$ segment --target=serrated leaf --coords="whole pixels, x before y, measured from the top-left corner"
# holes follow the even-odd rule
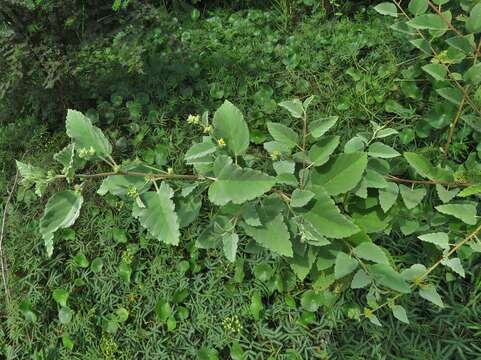
[[[279,214],[271,220],[265,223],[260,227],[252,227],[245,224],[243,227],[247,235],[253,238],[258,243],[264,247],[280,255],[292,257],[293,255],[292,245],[290,239],[290,235],[286,225],[284,222],[282,214]]]
[[[439,95],[452,103],[457,106],[459,106],[463,98],[463,94],[459,89],[451,87],[445,87],[447,88],[436,89],[436,91]]]
[[[187,197],[176,199],[175,203],[175,207],[178,215],[179,223],[180,228],[183,228],[189,225],[199,216],[200,210],[202,206],[202,197],[198,196],[191,196]]]
[[[423,177],[427,178],[434,181],[447,181],[449,182],[453,180],[453,175],[449,171],[438,168],[432,165],[430,161],[423,156],[419,154],[411,152],[405,152],[403,155],[410,165],[415,169],[417,173]]]
[[[362,259],[367,260],[378,263],[388,265],[389,261],[386,255],[382,249],[378,246],[373,243],[369,242],[364,242],[354,248],[353,253],[358,257]]]
[[[443,249],[449,249],[449,238],[447,233],[441,232],[437,232],[435,233],[431,233],[418,236],[419,239],[425,242],[428,242],[438,246]]]
[[[338,279],[348,275],[354,271],[359,265],[358,261],[357,260],[342,252],[339,252],[336,257],[334,268],[335,278]]]
[[[67,228],[73,225],[79,215],[83,200],[81,193],[73,191],[67,190],[55,194],[48,200],[44,214],[40,221],[40,232],[45,242],[47,250],[47,255],[51,256],[53,252],[53,238],[54,234],[58,229]]]
[[[133,190],[135,189],[138,194],[142,194],[150,188],[151,184],[151,180],[147,180],[146,178],[140,176],[124,175],[117,175],[113,176],[109,176],[102,181],[101,185],[97,191],[98,195],[104,195],[108,193],[118,196],[124,196],[129,194],[129,190]],[[141,172],[146,170],[146,168],[142,166],[128,166],[122,170],[129,171],[139,171]]]
[[[345,238],[359,232],[359,228],[355,225],[342,214],[334,202],[322,188],[311,189],[316,193],[314,198],[315,202],[310,210],[303,215],[304,220],[310,223],[317,232],[321,235],[330,238]]]
[[[284,144],[290,148],[296,147],[298,140],[298,135],[295,131],[288,127],[280,123],[268,122],[267,124],[268,130],[271,135],[275,140]]]
[[[259,171],[250,169],[243,169],[232,163],[226,163],[224,167],[219,172],[216,179],[210,186],[208,192],[209,200],[216,205],[222,206],[230,202],[236,204],[240,204],[249,200],[253,200],[267,192],[276,184],[276,179]]]
[[[296,275],[300,281],[303,281],[309,273],[316,259],[317,254],[314,247],[310,246],[305,254],[301,255],[294,253],[293,257],[286,259],[290,266],[293,271]]]
[[[440,308],[444,308],[444,304],[440,296],[433,285],[429,284],[430,285],[423,286],[419,291],[419,295],[423,298],[440,307]]]
[[[289,112],[293,117],[298,118],[302,118],[304,114],[304,110],[302,102],[298,99],[294,99],[292,100],[284,101],[278,104],[279,106],[284,108],[289,111]]]
[[[374,188],[381,189],[386,188],[389,184],[385,177],[378,172],[370,169],[369,168],[366,170],[366,174],[363,180],[365,180],[367,189],[368,188]]]
[[[478,3],[471,9],[470,14],[466,22],[466,28],[469,32],[473,33],[477,33],[481,32],[481,3]]]
[[[239,238],[237,234],[238,233],[228,233],[222,236],[223,246],[224,253],[228,261],[233,262],[235,262],[238,244]]]
[[[395,5],[391,2],[382,2],[374,7],[374,10],[383,15],[387,15],[393,17],[397,17],[398,15],[396,5]]]
[[[248,148],[250,139],[248,127],[243,115],[237,107],[227,100],[225,101],[214,114],[213,122],[214,128],[214,133],[217,139],[222,139],[225,141],[227,148],[231,150],[236,156],[244,154]]]
[[[458,197],[465,197],[481,193],[481,184],[474,184],[476,185],[472,185],[464,189],[460,192],[459,191]]]
[[[376,282],[384,286],[401,293],[410,293],[411,291],[408,284],[405,281],[400,274],[395,271],[389,265],[383,264],[377,264],[369,266],[369,272]]]
[[[383,211],[385,212],[389,211],[396,201],[398,197],[399,192],[399,188],[398,185],[392,182],[388,182],[387,186],[383,189],[378,189],[379,195],[379,199],[380,205]]]
[[[342,154],[330,160],[329,162],[318,169],[313,170],[311,176],[311,182],[315,185],[320,185],[331,195],[336,195],[350,191],[359,183],[366,168],[367,164],[367,153],[353,152],[355,153]]]
[[[152,236],[162,242],[173,245],[178,245],[180,236],[178,216],[175,212],[175,206],[172,200],[173,191],[167,183],[163,182],[159,188],[158,192],[149,191],[143,194],[141,198],[145,208],[140,208],[137,204],[133,204],[132,215],[139,220],[142,226],[147,229]]]
[[[428,0],[411,0],[409,3],[408,8],[410,12],[414,15],[420,15],[424,13],[425,13],[428,8]]]
[[[371,277],[362,269],[359,269],[355,274],[351,282],[351,288],[354,289],[358,289],[363,288],[370,284],[372,281]]]
[[[90,119],[85,116],[80,112],[69,109],[67,113],[66,126],[66,133],[74,142],[77,150],[86,149],[88,150],[92,148],[95,152],[94,156],[101,157],[108,157],[112,151],[111,145],[103,133],[100,129],[92,125]]]
[[[436,184],[436,190],[439,198],[443,203],[447,203],[449,202],[458,194],[460,190],[456,188],[451,190],[449,190],[445,189],[442,185]]]
[[[306,205],[314,196],[315,194],[312,192],[308,190],[295,189],[291,196],[291,201],[290,205],[293,207],[302,207]]]
[[[242,216],[244,220],[248,225],[256,227],[257,226],[261,226],[262,224],[258,213],[254,204],[248,204],[244,206],[243,207]]]
[[[421,264],[415,264],[410,267],[410,268],[406,269],[401,272],[401,275],[404,280],[412,282],[416,282],[419,279],[425,274],[427,270],[425,266]]]
[[[371,144],[368,149],[368,155],[373,157],[382,158],[393,158],[401,155],[400,153],[391,147],[380,142],[376,142],[372,144]]]
[[[477,220],[476,204],[445,204],[441,205],[435,207],[436,210],[444,214],[453,216],[459,219],[465,223],[469,225],[475,225]]]
[[[448,29],[448,25],[439,15],[433,14],[422,14],[414,18],[407,22],[407,25],[416,29],[422,29],[440,31],[444,31]]]
[[[421,203],[421,202],[424,198],[426,194],[426,190],[425,188],[421,188],[413,189],[404,185],[400,184],[402,185],[399,185],[401,196],[405,205],[407,209],[412,209]]]
[[[459,258],[450,258],[448,259],[444,259],[440,262],[444,265],[448,267],[453,271],[459,275],[464,278],[465,276],[465,271]]]
[[[438,81],[442,81],[446,79],[448,69],[444,65],[440,64],[435,64],[431,63],[423,66],[422,69],[436,80]]]
[[[316,120],[309,123],[309,132],[312,137],[317,138],[321,137],[322,136],[335,125],[339,118],[338,116],[329,116],[329,117]]]
[[[326,136],[311,147],[308,154],[309,161],[315,166],[320,166],[326,163],[329,159],[332,154],[338,146],[340,141],[340,136]]]
[[[197,143],[192,145],[186,153],[184,158],[187,164],[191,164],[197,160],[201,158],[203,158],[216,152],[217,148],[217,147],[214,143],[210,142],[203,142],[201,143]]]
[[[481,84],[481,63],[477,63],[471,67],[465,72],[463,77],[465,81],[469,82],[473,85],[479,85],[480,82]]]
[[[394,305],[391,309],[394,317],[404,323],[409,324],[409,319],[408,321],[407,315],[405,310],[402,306],[398,305]]]

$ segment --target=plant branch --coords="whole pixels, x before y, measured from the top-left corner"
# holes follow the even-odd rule
[[[19,173],[18,169],[17,169],[13,185],[9,193],[3,209],[2,221],[0,231],[0,265],[3,285],[5,291],[5,295],[7,303],[10,302],[10,295],[8,285],[7,263],[4,257],[3,247],[3,243],[5,231],[6,220],[8,211],[8,207],[11,200],[17,184],[19,177]]]
[[[451,21],[448,20],[440,10],[440,9],[433,4],[430,0],[428,0],[428,3],[432,10],[433,9],[436,13],[437,15],[441,17],[442,20],[446,23],[450,30],[451,30],[457,34],[455,35],[462,36],[464,35],[452,25]]]
[[[131,176],[144,177],[149,178],[153,180],[199,180],[210,180],[214,181],[217,180],[216,178],[199,175],[181,174],[158,174],[152,173],[134,172],[106,172],[94,174],[78,174],[74,177],[81,178],[101,178],[111,176]]]
[[[443,181],[425,180],[416,180],[400,178],[395,176],[389,175],[384,178],[385,179],[392,182],[401,183],[414,184],[435,185],[441,185],[451,187],[468,187],[472,185],[470,183],[460,182],[447,182]]]
[[[450,126],[447,141],[444,147],[444,155],[445,159],[447,158],[448,154],[449,145],[451,144],[454,133],[455,130],[458,122],[463,111],[466,98],[466,95],[464,95],[461,101],[454,119]]]
[[[462,246],[477,236],[481,231],[481,222],[475,229],[464,238],[457,243],[445,254],[429,268],[421,275],[417,278],[415,283],[410,286],[412,288],[419,285],[421,281],[427,277],[431,273],[441,264],[444,259],[447,259],[458,250]],[[400,293],[395,296],[382,304],[373,309],[370,310],[370,313],[373,313],[393,302],[405,294]]]

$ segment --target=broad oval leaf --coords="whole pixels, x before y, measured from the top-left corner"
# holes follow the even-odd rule
[[[159,188],[158,192],[151,191],[141,195],[141,199],[145,207],[141,207],[136,203],[133,205],[132,214],[135,218],[138,218],[142,226],[147,229],[152,236],[159,240],[168,244],[178,245],[180,236],[178,216],[175,212],[175,206],[172,200],[173,191],[167,183],[163,182]]]
[[[268,122],[267,124],[268,130],[271,135],[275,140],[284,144],[290,148],[295,147],[298,141],[298,136],[296,132],[290,128],[280,123]]]
[[[227,99],[215,113],[213,119],[214,133],[218,139],[222,139],[225,141],[227,148],[231,150],[236,156],[244,154],[248,148],[250,139],[248,127],[243,115],[239,109],[230,102]]]
[[[80,210],[83,203],[83,198],[80,192],[78,192],[67,190],[55,194],[48,200],[44,214],[40,221],[40,232],[45,242],[48,256],[51,256],[53,252],[53,238],[54,234],[58,229],[67,228],[73,225],[80,213]]]
[[[409,285],[405,281],[400,274],[395,271],[389,265],[383,264],[376,264],[369,267],[369,272],[373,277],[375,281],[384,286],[401,293],[410,293],[411,291]]]
[[[477,220],[476,204],[471,203],[467,203],[465,204],[447,204],[436,206],[436,210],[444,214],[453,216],[459,219],[465,223],[469,225],[475,225]]]
[[[389,261],[386,255],[382,249],[378,246],[373,243],[369,242],[364,242],[354,248],[353,253],[359,258],[363,259],[382,264],[388,265]]]
[[[367,154],[363,152],[353,152],[355,153],[342,154],[332,159],[325,165],[313,171],[311,177],[311,181],[313,185],[320,185],[331,195],[336,195],[350,191],[359,183],[366,168],[367,164]]]
[[[387,16],[397,17],[398,15],[396,5],[391,2],[382,2],[374,7],[375,10],[379,13],[383,15],[389,15]]]
[[[289,111],[292,116],[296,118],[302,118],[304,114],[304,108],[302,102],[298,99],[294,99],[292,100],[284,101],[278,104],[282,107]]]
[[[320,166],[325,164],[329,159],[331,155],[335,150],[338,146],[340,141],[340,137],[336,135],[337,136],[327,136],[322,139],[312,146],[309,151],[308,157],[310,162],[315,166]]]
[[[112,151],[111,145],[103,133],[100,129],[92,125],[90,119],[83,115],[81,112],[69,109],[67,114],[66,125],[66,133],[73,141],[77,150],[85,149],[89,150],[92,148],[95,152],[92,156],[104,157],[108,157]]]
[[[216,179],[210,186],[208,192],[209,200],[216,205],[220,206],[225,205],[229,202],[236,204],[240,204],[247,201],[262,195],[270,190],[275,185],[276,179],[259,171],[251,169],[243,169],[232,163],[226,163],[222,169],[220,170]]]

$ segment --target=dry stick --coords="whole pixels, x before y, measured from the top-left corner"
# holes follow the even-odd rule
[[[4,206],[2,221],[0,232],[0,265],[2,277],[2,280],[5,292],[6,299],[7,303],[10,302],[10,295],[8,287],[8,283],[7,264],[6,259],[4,259],[3,246],[3,241],[4,237],[8,206],[10,202],[17,184],[19,176],[18,168],[15,176],[13,185],[8,195],[7,200]]]
[[[418,285],[424,279],[441,264],[444,259],[447,259],[461,247],[471,240],[476,237],[481,230],[481,224],[479,224],[474,231],[469,234],[463,239],[457,243],[451,249],[451,250],[444,255],[429,268],[420,276],[418,277],[415,284],[411,285],[411,287]],[[401,293],[395,296],[382,304],[371,310],[370,311],[371,315],[372,314],[382,308],[391,303],[395,300],[405,295]]]
[[[468,187],[472,185],[470,183],[462,182],[448,182],[444,181],[424,180],[415,180],[400,178],[395,176],[389,175],[384,177],[386,178],[385,179],[392,182],[402,183],[413,184],[436,185],[441,185],[451,187]]]

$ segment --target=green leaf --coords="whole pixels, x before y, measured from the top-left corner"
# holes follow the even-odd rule
[[[191,224],[199,215],[202,205],[202,196],[189,196],[175,200],[175,206],[179,220],[179,225],[181,229]]]
[[[315,166],[320,166],[326,163],[329,159],[332,154],[338,146],[340,141],[340,137],[336,135],[337,136],[327,136],[322,139],[312,146],[309,151],[308,157],[310,162]]]
[[[378,191],[379,195],[379,199],[380,205],[382,209],[385,213],[390,210],[396,201],[398,197],[399,192],[399,188],[398,185],[392,182],[388,182],[387,186],[383,189],[379,189]]]
[[[425,242],[428,242],[433,244],[443,249],[449,249],[450,247],[448,234],[447,234],[443,232],[437,232],[435,233],[430,233],[418,236],[419,239]]]
[[[480,82],[481,84],[481,63],[477,63],[471,67],[465,72],[463,77],[465,81],[466,81],[474,85],[479,85]]]
[[[253,227],[246,225],[243,226],[244,230],[248,236],[252,237],[258,243],[264,247],[280,255],[283,255],[291,258],[293,255],[292,245],[290,239],[290,235],[287,227],[284,222],[282,214],[279,214],[271,220],[265,223],[260,227]]]
[[[65,325],[70,323],[73,316],[73,310],[67,307],[61,307],[58,312],[58,315],[60,323]]]
[[[292,207],[302,207],[306,205],[314,196],[315,194],[312,192],[308,190],[295,189],[291,197],[291,203],[290,203]]]
[[[374,7],[375,10],[379,13],[383,15],[389,15],[387,16],[397,17],[398,15],[396,6],[391,2],[382,2]]]
[[[172,315],[172,308],[168,301],[163,300],[165,299],[160,299],[157,303],[155,307],[155,313],[160,322],[166,322],[168,318]]]
[[[359,269],[355,274],[351,282],[351,288],[354,289],[358,289],[363,288],[370,284],[372,281],[372,279],[363,269]]]
[[[404,308],[400,305],[393,305],[391,309],[394,317],[403,322],[407,324],[409,324],[409,320],[408,320],[406,312]]]
[[[478,3],[471,9],[469,17],[466,22],[466,29],[471,33],[477,33],[481,32],[481,3]]]
[[[204,157],[212,154],[216,152],[217,148],[215,144],[210,141],[205,141],[207,142],[197,143],[192,145],[186,153],[184,158],[187,164],[191,164],[197,160]]]
[[[291,161],[284,160],[282,161],[278,161],[273,163],[273,167],[277,174],[277,175],[286,174],[294,174],[295,168],[295,162]]]
[[[357,260],[342,252],[339,252],[336,257],[334,269],[335,277],[337,279],[339,279],[350,274],[351,273],[357,268],[359,264]]]
[[[98,194],[103,196],[108,193],[118,196],[124,196],[129,195],[129,191],[135,190],[137,194],[141,194],[148,190],[152,184],[150,180],[144,179],[146,178],[140,176],[124,175],[117,175],[113,176],[109,176],[102,181],[101,185],[97,191]],[[130,171],[145,172],[147,168],[145,166],[135,165],[131,165],[123,167],[122,168],[123,171]]]
[[[436,184],[436,190],[439,198],[443,203],[447,203],[453,199],[459,192],[460,190],[456,188],[451,190],[449,190],[445,189],[442,185]]]
[[[175,212],[175,206],[172,200],[173,191],[167,183],[162,182],[158,192],[148,192],[140,196],[145,207],[141,208],[136,202],[133,206],[132,215],[136,218],[138,218],[142,226],[147,229],[152,236],[160,241],[174,245],[178,245],[180,236],[178,216]]]
[[[67,305],[67,301],[69,296],[69,292],[67,290],[63,289],[55,289],[52,294],[53,299],[62,307],[66,307]]]
[[[290,114],[295,118],[303,118],[304,114],[304,110],[302,102],[298,99],[294,99],[292,100],[284,101],[278,104],[282,107],[289,111]]]
[[[303,294],[301,298],[301,307],[305,310],[311,312],[316,312],[322,304],[322,300],[323,300],[322,296],[313,290],[308,290],[303,293]]]
[[[460,192],[457,195],[460,197],[465,197],[481,193],[481,184],[474,184],[476,185],[472,185],[464,189]]]
[[[410,165],[415,169],[417,173],[423,177],[427,178],[434,181],[452,181],[453,177],[451,173],[447,171],[433,166],[428,159],[421,155],[411,152],[405,152],[403,155]]]
[[[366,168],[367,164],[367,153],[355,152],[354,153],[342,154],[332,159],[326,164],[320,168],[313,171],[311,177],[312,184],[316,185],[320,185],[331,195],[336,195],[350,191],[359,183]]]
[[[69,144],[64,148],[53,156],[53,158],[63,166],[62,174],[66,175],[68,177],[72,177],[73,173],[74,162],[75,148],[74,144]]]
[[[440,262],[444,265],[448,267],[459,275],[464,278],[465,276],[465,271],[459,258],[451,258],[447,259],[444,259]]]
[[[231,150],[236,156],[244,154],[248,148],[250,139],[248,127],[243,115],[237,107],[227,100],[221,106],[215,113],[213,118],[214,132],[217,139],[222,139],[225,141],[227,148]]]
[[[428,0],[411,0],[409,3],[408,8],[410,12],[414,15],[420,15],[424,13],[425,13],[428,8]]]
[[[436,89],[436,91],[439,95],[452,103],[457,106],[459,106],[463,98],[463,94],[459,89],[451,87],[445,87],[447,88]]]
[[[47,184],[47,175],[44,170],[38,167],[30,165],[16,160],[16,165],[19,173],[22,179],[21,182],[26,188],[30,188],[31,186],[35,185],[35,195],[42,196],[46,188]]]
[[[105,158],[111,154],[112,150],[111,145],[103,133],[100,129],[92,125],[91,120],[78,111],[69,109],[67,113],[66,126],[66,133],[73,141],[77,150],[86,149],[88,150],[93,149],[95,153],[92,155]]]
[[[435,209],[440,212],[444,214],[453,216],[459,219],[465,223],[469,225],[475,225],[477,220],[476,205],[470,203],[468,204],[447,204],[436,206]]]
[[[127,321],[129,314],[128,310],[122,307],[121,307],[117,309],[116,310],[115,312],[116,320],[121,323]]]
[[[425,274],[427,270],[425,266],[421,264],[414,264],[409,268],[402,271],[401,275],[404,280],[412,282],[417,282]]]
[[[377,263],[389,265],[389,261],[386,255],[382,249],[378,246],[373,243],[368,242],[364,242],[354,248],[353,252],[357,257]]]
[[[309,123],[309,132],[312,137],[317,138],[321,137],[322,136],[335,125],[339,118],[338,116],[329,116],[329,117],[316,120]]]
[[[229,262],[235,262],[238,244],[239,238],[237,234],[235,233],[229,233],[222,236],[223,246],[224,253]]]
[[[83,203],[83,198],[80,192],[78,192],[67,190],[55,194],[48,200],[44,214],[40,221],[40,232],[45,242],[48,256],[51,256],[53,252],[53,240],[54,234],[58,229],[67,228],[73,225],[80,214],[80,210]]]
[[[425,299],[440,307],[440,308],[444,308],[444,304],[439,294],[438,294],[434,285],[429,284],[420,288],[419,293],[420,296]]]
[[[261,293],[257,290],[255,290],[251,297],[251,302],[249,308],[251,314],[256,321],[260,320],[260,315],[264,307],[262,300]]]
[[[294,273],[295,273],[299,280],[302,281],[306,278],[310,271],[316,259],[317,254],[313,246],[309,246],[309,247],[306,253],[301,255],[294,252],[294,257],[286,259]]]
[[[216,180],[210,185],[208,193],[209,200],[216,205],[222,206],[231,201],[235,204],[240,204],[249,200],[253,200],[267,192],[275,185],[276,179],[259,171],[250,169],[243,169],[232,163],[226,163],[219,173]]]
[[[424,198],[426,194],[426,189],[424,188],[413,189],[404,185],[400,184],[399,187],[402,199],[403,199],[405,205],[407,209],[412,209],[421,203],[421,202]]]
[[[460,36],[455,36],[448,39],[446,39],[446,44],[447,43],[452,47],[462,52],[467,55],[470,54],[475,51],[476,47],[473,34],[468,34],[470,35]]]
[[[334,201],[332,200],[322,188],[311,189],[316,193],[314,198],[315,202],[311,209],[303,215],[304,220],[310,223],[315,230],[321,235],[330,238],[345,238],[359,232],[359,228],[355,225],[343,215],[340,212]]]
[[[418,16],[407,22],[408,25],[416,29],[424,29],[429,30],[444,31],[448,29],[448,25],[439,15],[433,14],[423,14]]]
[[[102,257],[98,257],[94,259],[91,264],[91,268],[94,273],[98,273],[103,270],[102,269],[104,264]]]
[[[435,64],[431,63],[423,66],[422,69],[436,80],[441,81],[445,80],[446,78],[447,73],[447,69],[444,65],[440,64]]]
[[[411,291],[409,285],[405,281],[400,274],[393,270],[389,265],[383,264],[377,264],[369,266],[369,271],[372,276],[377,283],[384,286],[401,293],[410,293]]]
[[[298,140],[298,136],[296,132],[290,128],[282,124],[278,123],[268,122],[267,124],[268,130],[272,137],[277,141],[282,143],[286,145],[290,148],[296,147]]]
[[[375,142],[369,146],[368,153],[369,156],[380,158],[393,158],[401,155],[400,153],[391,147],[380,142]]]
[[[76,265],[81,268],[87,268],[89,265],[89,261],[84,253],[77,253],[79,254],[75,255],[73,259]]]

